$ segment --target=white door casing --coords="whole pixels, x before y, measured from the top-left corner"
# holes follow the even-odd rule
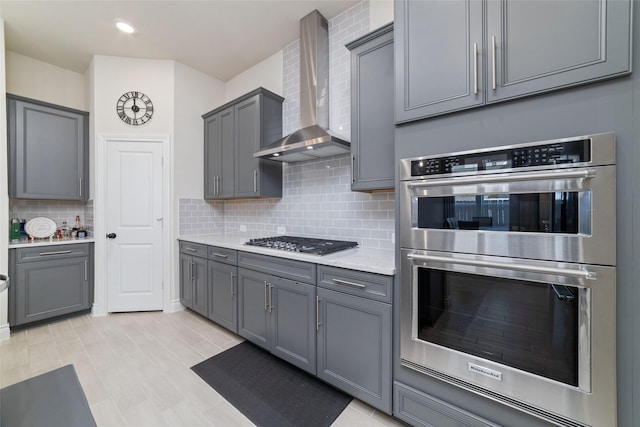
[[[160,310],[170,307],[170,276],[171,269],[169,249],[170,229],[170,215],[169,166],[166,161],[169,151],[169,136],[99,136],[95,152],[103,154],[96,157],[95,219],[96,265],[94,315],[104,315],[111,312]],[[115,233],[116,237],[112,240],[105,237],[109,233]]]

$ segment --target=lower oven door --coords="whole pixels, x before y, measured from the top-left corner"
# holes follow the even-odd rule
[[[402,275],[400,308],[401,318],[401,364],[530,413],[560,425],[616,425],[615,312],[616,279],[614,267],[610,267],[430,251],[402,249],[401,271]]]

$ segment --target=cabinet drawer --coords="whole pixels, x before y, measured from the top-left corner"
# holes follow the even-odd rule
[[[237,265],[237,252],[236,250],[220,247],[212,246],[208,246],[208,258],[216,261],[221,262],[232,265]]]
[[[320,265],[318,268],[318,275],[317,284],[321,287],[363,297],[390,303],[392,299],[392,292],[393,276],[388,276],[339,268]]]
[[[42,246],[30,248],[21,248],[15,249],[16,253],[16,263],[39,261],[46,259],[56,259],[80,256],[88,256],[90,250],[89,247],[89,242],[84,244],[72,244],[58,245]]]
[[[238,252],[238,266],[260,271],[268,274],[272,274],[280,277],[315,285],[316,273],[316,264],[282,258],[244,252]]]
[[[199,257],[203,258],[207,258],[207,246],[202,244],[193,243],[189,242],[181,241],[179,243],[179,251],[182,253]]]

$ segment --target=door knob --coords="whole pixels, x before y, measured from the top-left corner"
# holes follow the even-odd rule
[[[116,238],[116,233],[109,233],[107,234],[106,235],[106,236],[108,239],[112,239]]]

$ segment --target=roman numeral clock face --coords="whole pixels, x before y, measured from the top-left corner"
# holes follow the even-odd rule
[[[136,126],[141,125],[149,121],[152,117],[154,110],[153,105],[150,98],[143,93],[135,91],[131,91],[124,94],[117,100],[116,111],[121,120],[130,125]]]

